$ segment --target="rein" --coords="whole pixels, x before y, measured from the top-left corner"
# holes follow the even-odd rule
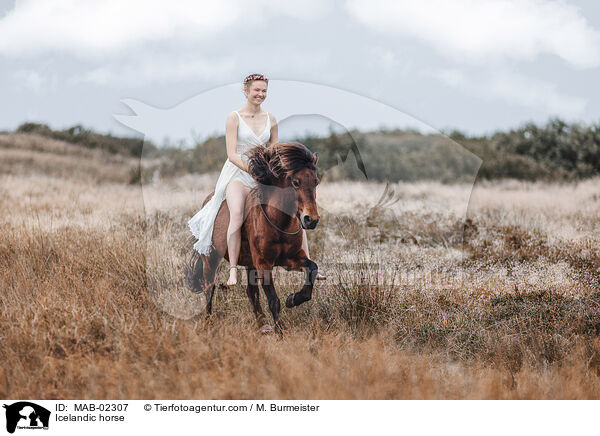
[[[259,205],[264,216],[270,225],[276,229],[280,232],[289,235],[294,235],[299,233],[302,228],[302,226],[300,222],[299,228],[297,231],[293,232],[287,232],[281,229],[273,223],[271,221],[266,214],[262,206],[261,197],[260,192],[257,192],[257,196]]]

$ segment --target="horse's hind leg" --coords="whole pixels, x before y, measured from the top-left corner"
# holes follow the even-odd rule
[[[207,286],[205,291],[206,303],[206,312],[209,316],[212,312],[212,302],[216,287],[214,282],[216,274],[217,269],[222,259],[219,253],[213,250],[209,255],[205,257],[204,268],[204,272],[206,280]]]
[[[248,283],[246,292],[249,299],[259,327],[262,327],[265,323],[265,316],[259,301],[259,293],[258,278],[257,269],[250,267],[247,271],[247,277]]]
[[[304,260],[305,272],[305,284],[299,292],[289,295],[286,300],[286,307],[291,308],[299,305],[311,299],[316,276],[318,271],[318,267],[316,263],[306,257]]]
[[[201,292],[204,284],[204,273],[203,260],[201,255],[197,251],[193,250],[192,254],[188,263],[185,267],[185,278],[188,286],[192,293],[196,293]]]
[[[211,272],[211,264],[205,255],[200,254],[194,250],[190,262],[186,267],[186,271],[185,273],[188,286],[193,293],[199,293],[203,292],[205,296],[205,306],[206,314],[210,315],[212,308],[212,299],[215,287],[213,282],[214,278],[214,272]]]
[[[216,287],[214,283],[213,284],[206,286],[204,293],[205,293],[205,302],[206,300],[205,307],[206,315],[209,316],[212,314],[212,302]]]
[[[222,259],[221,255],[214,249],[208,256],[202,256],[203,260],[203,272],[205,284],[204,290],[206,299],[206,307],[205,307],[207,315],[212,314],[212,302],[216,286],[215,285],[214,281],[217,269]]]

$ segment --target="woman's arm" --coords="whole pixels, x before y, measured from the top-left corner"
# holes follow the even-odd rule
[[[271,124],[270,134],[270,138],[267,144],[265,145],[268,147],[274,144],[278,143],[278,130],[277,121],[275,117],[270,113],[267,115],[270,116]]]
[[[228,159],[234,164],[243,170],[247,172],[249,171],[248,164],[242,160],[240,156],[237,152],[237,132],[239,120],[237,119],[237,115],[233,112],[228,115],[226,122],[226,146]]]

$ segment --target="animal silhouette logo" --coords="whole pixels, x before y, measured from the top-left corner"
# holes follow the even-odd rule
[[[444,223],[448,221],[452,241],[461,239],[454,222],[465,221],[472,188],[481,160],[461,145],[444,137],[436,129],[393,107],[378,101],[334,87],[312,83],[286,80],[270,80],[268,111],[277,116],[279,142],[300,142],[319,156],[319,180],[339,182],[343,192],[353,191],[352,180],[368,181],[365,192],[370,204],[349,200],[343,206],[352,217],[351,223],[366,222],[375,235],[378,245],[372,248],[384,250],[395,242],[448,244]],[[199,161],[206,159],[206,168],[218,169],[224,162],[214,160],[214,144],[207,139],[220,137],[221,153],[225,152],[223,131],[225,115],[240,104],[240,83],[234,83],[205,91],[169,108],[158,108],[137,100],[126,98],[120,101],[130,109],[130,113],[113,115],[118,122],[144,135],[145,139],[140,157],[139,174],[143,201],[154,205],[147,208],[147,229],[163,228],[159,241],[153,232],[147,231],[143,233],[148,284],[155,304],[172,316],[189,319],[202,313],[206,306],[202,293],[191,295],[183,277],[187,262],[182,258],[183,246],[169,242],[185,239],[178,225],[172,225],[172,209],[163,208],[163,192],[188,192],[190,204],[201,206],[206,190],[215,186],[198,179],[172,184],[167,179],[174,175],[167,167],[162,174],[163,164],[150,144],[160,138],[174,138],[181,148]],[[417,186],[406,186],[403,181],[441,180],[460,183],[451,198],[444,195],[445,188],[424,182]],[[416,225],[424,234],[422,238],[415,229],[416,210],[426,209],[430,222]],[[327,208],[341,206],[341,201],[326,203],[317,203],[323,214],[337,220],[337,213],[330,213]],[[382,195],[374,182],[389,182]],[[346,212],[342,212],[340,228],[345,229]],[[384,126],[393,126],[407,130],[395,132]],[[438,195],[426,195],[427,189],[440,191]],[[190,247],[195,243],[189,237],[187,243]]]
[[[31,402],[22,401],[7,405],[2,405],[6,410],[6,428],[9,433],[14,433],[17,428],[22,429],[48,429],[51,412],[43,407]]]

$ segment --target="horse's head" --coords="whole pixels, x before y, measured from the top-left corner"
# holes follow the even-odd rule
[[[303,228],[308,229],[314,229],[320,220],[316,200],[316,188],[318,181],[316,164],[318,160],[318,153],[313,153],[303,144],[296,142],[290,143],[279,143],[269,147],[257,147],[252,150],[249,156],[249,168],[252,175],[259,184],[259,189],[269,186],[283,189],[287,191],[293,190],[295,194],[294,198],[297,206],[295,213],[298,217]]]
[[[288,176],[290,184],[296,192],[298,205],[297,215],[300,220],[302,227],[306,229],[314,229],[318,223],[319,219],[319,215],[316,200],[316,187],[319,182],[316,172],[316,169],[312,169],[305,167]],[[318,159],[318,154],[314,153],[313,162],[316,166]]]

